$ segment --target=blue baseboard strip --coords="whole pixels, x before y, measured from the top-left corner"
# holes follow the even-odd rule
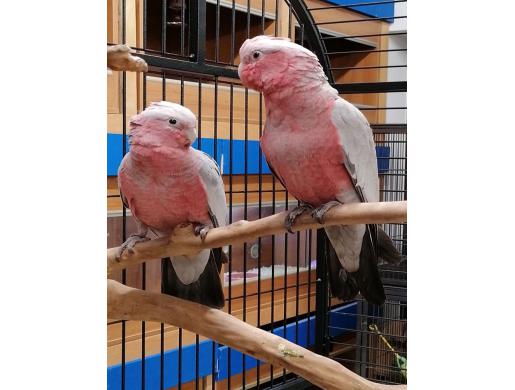
[[[220,381],[228,378],[229,374],[232,376],[243,372],[243,354],[226,346],[221,346],[210,340],[206,340],[199,343],[199,377],[211,376],[212,368],[212,349],[215,344],[215,380]],[[297,331],[295,321],[283,326],[274,327],[273,333],[297,344],[304,347],[313,345],[315,341],[315,316],[299,320]],[[357,328],[356,314],[357,304],[355,302],[331,310],[330,317],[330,335],[334,337]],[[160,390],[160,353],[145,357],[145,390]],[[178,348],[164,352],[164,388],[176,387],[178,383]],[[196,346],[194,344],[182,347],[182,358],[181,383],[186,383],[195,380],[195,368]],[[138,359],[125,363],[125,390],[137,390],[142,389],[142,360]],[[121,390],[121,364],[108,367],[107,374],[107,389],[112,390]],[[245,355],[245,370],[255,368],[258,364],[258,360]],[[231,354],[230,369],[228,363],[229,349]]]
[[[117,171],[122,159],[122,144],[123,134],[107,133],[107,176],[117,176]],[[230,161],[231,145],[230,140],[222,139],[217,139],[216,161],[221,167],[223,174],[230,174],[231,166]],[[232,166],[233,170],[233,174],[245,174],[245,140],[233,140],[233,162]],[[249,140],[247,146],[247,174],[259,174],[259,140]],[[388,172],[389,166],[390,148],[386,146],[376,146],[376,150],[379,173]],[[208,138],[204,138],[201,142],[201,150],[208,154],[214,158],[214,139]],[[265,159],[262,155],[262,174],[272,174]],[[192,146],[198,149],[198,139]],[[126,139],[127,151],[130,149]]]

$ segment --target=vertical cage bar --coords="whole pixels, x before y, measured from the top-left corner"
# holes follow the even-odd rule
[[[198,116],[197,114],[198,125],[197,132],[198,130],[197,144],[198,150],[202,150],[202,85],[200,77],[198,80],[198,102],[197,100],[198,108]]]
[[[262,251],[262,240],[260,236],[258,239],[258,262],[257,266],[258,270],[257,302],[257,327],[260,327],[261,323],[261,283]],[[258,155],[258,219],[262,218],[262,153],[261,148],[259,148]],[[259,117],[258,122],[259,130],[259,139],[262,135],[262,122],[263,98],[261,92],[259,95]],[[260,365],[258,360],[257,368],[256,366],[257,380],[256,386],[258,390],[259,390],[260,386]]]
[[[160,389],[163,390],[165,389],[164,374],[165,367],[164,366],[164,359],[165,349],[164,342],[165,340],[164,323],[160,323]],[[163,101],[166,101],[167,97],[166,84],[167,83],[166,78],[165,72],[163,69],[161,72],[161,96]],[[162,262],[166,261],[164,258]],[[166,8],[166,3],[165,6]]]
[[[183,343],[183,329],[179,327],[178,334],[178,384],[177,389],[180,390],[182,389],[182,361],[183,355],[182,357]],[[184,76],[180,76],[180,105],[184,105],[185,96],[184,98],[185,89]]]
[[[279,34],[278,33],[279,26],[278,22],[279,18],[279,0],[275,0],[275,10],[274,35],[276,38]]]
[[[233,148],[234,144],[233,140],[234,108],[234,98],[233,83],[230,83],[229,109],[229,146],[230,144],[229,157],[229,223],[233,223]],[[228,284],[228,313],[232,314],[232,244],[229,247],[229,261]],[[231,386],[231,348],[228,348],[227,354],[228,352],[227,364],[228,368],[227,389],[230,390]],[[233,1],[234,6],[234,0]]]
[[[283,281],[284,285],[283,294],[283,336],[286,337],[287,321],[287,301],[288,281],[287,276],[288,278],[288,243],[289,233],[284,233],[284,272]],[[289,195],[287,190],[285,189],[284,194],[285,192],[285,210],[288,211],[289,205]],[[287,370],[283,369],[282,378],[283,383],[287,382],[286,381],[286,371]]]
[[[328,287],[327,282],[327,268],[326,261],[328,253],[326,247],[326,236],[323,229],[317,229],[317,236],[316,287],[315,339],[315,352],[324,355],[326,354],[326,344],[325,335],[327,330],[326,311],[328,306],[327,291]]]
[[[220,60],[219,56],[220,36],[220,0],[217,0],[216,7],[216,18],[215,25],[216,23],[215,30],[215,61],[218,63]]]
[[[127,119],[126,106],[126,73],[124,70],[122,73],[122,157],[127,153],[126,146],[127,132],[126,123]],[[122,321],[121,326],[121,336],[122,340],[121,351],[121,389],[125,390],[126,384],[126,321]],[[121,7],[122,31],[122,43],[126,44],[126,0],[121,0]],[[122,243],[127,239],[127,211],[125,206],[122,201]],[[126,284],[126,269],[122,269],[122,283]]]
[[[261,3],[261,11],[262,9],[261,16],[261,34],[264,35],[265,33],[265,16],[266,4],[266,0],[262,0]]]
[[[312,261],[312,228],[307,233],[307,237],[308,243],[307,245],[308,249],[307,254],[308,252],[308,278],[307,293],[308,297],[307,308],[308,317],[312,316],[311,315],[311,287],[312,281],[311,283]],[[310,347],[310,332],[311,330],[310,325],[311,321],[307,321],[307,336],[306,345]]]
[[[221,174],[223,175],[223,161],[219,161],[218,156],[218,77],[215,77],[214,83],[214,146],[213,150],[214,158],[218,165],[219,165]],[[217,343],[214,341],[212,341],[212,359],[211,376],[212,390],[215,390],[216,386],[215,382],[216,368],[215,364]],[[217,7],[217,12],[219,11],[219,7]],[[222,282],[224,279],[222,273]],[[222,283],[222,289],[223,287],[223,281]],[[224,266],[222,269],[225,270]]]
[[[299,323],[299,295],[300,273],[300,239],[301,233],[297,231],[296,236],[296,284],[295,288],[296,292],[295,308],[295,343],[298,344],[298,340],[299,330],[298,331]]]
[[[246,37],[247,39],[250,38],[250,28],[251,24],[250,9],[250,0],[247,0],[247,20],[246,33]]]
[[[200,358],[199,353],[200,355],[199,346],[199,336],[197,333],[195,336],[195,390],[199,390],[199,378],[200,380],[199,368]]]
[[[146,386],[146,377],[145,373],[146,369],[146,322],[142,320],[141,327],[141,331],[142,335],[141,338],[141,389],[145,390]],[[143,49],[146,50],[147,36],[147,0],[143,0]],[[142,105],[144,110],[146,108],[147,100],[147,77],[146,73],[143,73],[142,78]],[[142,265],[142,290],[146,290],[146,278],[147,272],[146,261]]]
[[[276,235],[272,235],[271,240],[272,251],[271,260],[271,303],[271,322],[272,326],[270,331],[273,332],[274,323],[275,293],[275,251],[276,247],[275,242]],[[271,174],[272,182],[272,214],[276,214],[276,183],[275,176]],[[272,389],[274,385],[274,367],[275,366],[271,365],[270,370],[270,383]]]
[[[214,142],[213,151],[214,159],[220,167],[221,173],[223,173],[223,166],[220,166],[221,163],[218,158],[218,77],[214,77],[214,108],[213,106],[214,113],[213,134]]]
[[[294,29],[292,33],[292,10],[291,4],[290,6],[289,4],[288,21],[288,37],[291,38],[294,42],[294,36],[292,38],[292,34],[294,35],[294,31]]]
[[[201,150],[202,138],[202,81],[199,77],[198,82],[198,149]],[[199,340],[199,336],[197,333],[195,336],[195,389],[198,390],[199,388],[199,369],[200,357]],[[200,3],[204,4],[204,20],[205,18],[205,0],[198,0],[199,8],[199,16],[202,11],[200,9]],[[199,32],[203,27],[199,25]],[[204,24],[204,34],[205,32],[205,22]]]
[[[248,88],[245,88],[244,107],[245,107],[244,114],[244,214],[243,219],[246,220],[248,219],[248,151]],[[243,321],[246,321],[247,301],[247,243],[243,243]],[[244,353],[242,356],[243,361],[242,362],[242,383],[243,389],[245,389],[246,383],[246,356]]]
[[[167,10],[167,0],[162,0],[162,5],[161,9],[162,13],[161,28],[161,50],[162,54],[166,53],[167,41]]]
[[[230,63],[232,66],[235,62],[234,63],[235,55],[235,41],[236,37],[235,26],[235,17],[236,19],[235,12],[235,0],[232,0],[231,15],[231,36],[230,57]]]
[[[205,63],[206,23],[206,0],[190,0],[189,27],[190,34],[189,35],[189,46],[190,58],[200,64]]]
[[[185,54],[185,29],[186,21],[185,23],[186,15],[186,5],[185,0],[181,0],[181,23],[180,44],[180,53],[183,57]]]

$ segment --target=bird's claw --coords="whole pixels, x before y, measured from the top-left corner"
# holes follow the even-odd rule
[[[210,227],[206,225],[199,224],[195,226],[194,231],[195,235],[201,236],[200,237],[203,242],[204,241],[207,234],[211,228]]]
[[[311,216],[319,223],[324,225],[325,215],[331,208],[341,204],[340,202],[336,201],[331,201],[329,202],[324,204],[316,208],[312,211]]]
[[[290,211],[289,212],[286,217],[284,223],[284,225],[287,231],[292,234],[294,233],[292,229],[294,223],[297,218],[306,211],[311,209],[313,208],[309,205],[304,203],[301,203],[301,204]]]
[[[133,249],[136,244],[140,242],[144,242],[150,240],[150,238],[148,237],[135,234],[128,237],[126,241],[119,247],[116,254],[115,259],[119,262],[124,252],[126,251],[130,254],[134,254],[134,249]]]

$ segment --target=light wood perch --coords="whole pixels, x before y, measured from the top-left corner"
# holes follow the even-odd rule
[[[107,46],[107,67],[112,70],[119,71],[148,72],[148,66],[146,62],[142,59],[138,57],[131,55],[131,50],[128,46],[124,45],[116,45],[112,46]]]
[[[127,320],[164,322],[203,335],[217,342],[228,346],[255,358],[296,373],[315,385],[328,390],[406,390],[406,385],[392,386],[377,384],[361,377],[335,361],[312,352],[271,333],[252,326],[222,311],[170,296],[149,292],[128,287],[113,280],[108,280],[107,290],[108,304],[108,317]]]
[[[174,255],[189,255],[197,253],[202,249],[222,247],[226,245],[237,244],[254,240],[261,236],[278,234],[286,232],[284,225],[286,211],[251,222],[242,220],[227,226],[210,230],[204,241],[193,234],[193,227],[189,225],[177,227],[170,236],[136,244],[132,254],[125,251],[120,260],[116,260],[116,253],[118,248],[110,248],[107,252],[107,269],[109,274],[135,264],[145,262],[146,260],[167,257]],[[357,203],[338,206],[329,210],[325,216],[325,222],[322,226],[307,213],[304,214],[297,219],[292,230],[299,231],[339,224],[360,224],[373,223],[377,224],[388,223],[401,223],[406,221],[407,211],[407,202],[399,202]]]
[[[108,318],[141,321],[151,321],[167,323],[202,335],[255,358],[296,373],[312,383],[327,390],[384,390],[388,389],[405,390],[406,386],[402,385],[392,386],[378,384],[364,379],[335,361],[312,352],[271,333],[262,330],[246,323],[220,310],[214,309],[170,296],[131,288],[108,279],[107,293],[108,299]],[[251,222],[239,221],[228,226],[210,230],[204,241],[194,235],[191,225],[179,227],[169,236],[137,244],[132,254],[124,253],[119,262],[115,258],[117,248],[109,248],[107,254],[108,272],[112,272],[146,260],[181,254],[193,254],[203,249],[223,246],[253,240],[261,236],[287,232],[283,224],[286,213],[283,212]],[[326,215],[324,226],[339,224],[392,223],[406,222],[407,202],[374,203],[341,205],[330,210]],[[298,231],[322,227],[308,214],[304,214],[296,222],[292,230]]]

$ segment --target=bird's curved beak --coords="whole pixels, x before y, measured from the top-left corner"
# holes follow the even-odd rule
[[[129,124],[132,127],[139,126],[143,125],[142,120],[140,115],[135,115],[130,119]]]
[[[191,145],[196,140],[197,136],[197,132],[196,128],[190,128],[183,132],[190,143]]]

